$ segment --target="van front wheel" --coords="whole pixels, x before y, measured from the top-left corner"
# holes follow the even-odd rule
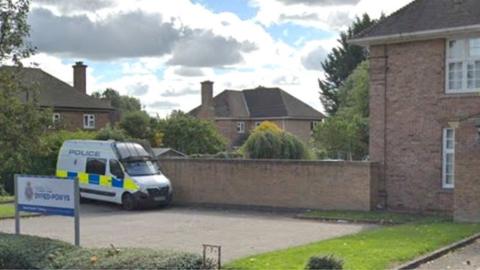
[[[122,197],[122,208],[125,210],[130,211],[136,209],[137,205],[137,204],[136,200],[133,195],[129,193],[125,193]]]

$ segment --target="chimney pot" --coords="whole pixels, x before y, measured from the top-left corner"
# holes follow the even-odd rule
[[[87,65],[86,65],[81,61],[77,61],[73,67],[73,87],[78,91],[83,94],[87,95],[86,86],[86,73]]]

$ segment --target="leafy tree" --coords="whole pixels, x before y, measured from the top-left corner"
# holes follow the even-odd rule
[[[339,96],[339,90],[343,85],[345,81],[357,66],[359,64],[367,58],[367,51],[362,47],[354,45],[348,43],[348,40],[352,38],[359,33],[375,24],[378,20],[372,20],[366,13],[360,18],[357,17],[353,24],[349,27],[347,31],[341,32],[339,40],[340,46],[333,49],[331,53],[328,54],[326,59],[322,64],[322,66],[326,76],[324,80],[319,80],[320,94],[320,98],[328,115],[335,115],[340,107],[341,99]]]
[[[29,35],[29,31],[30,27],[27,23],[27,18],[29,10],[29,0],[2,0],[0,3],[0,64],[4,64],[7,60],[11,61],[16,65],[20,66],[21,64],[20,60],[28,57],[35,51],[26,41],[26,39]]]
[[[369,141],[368,129],[369,103],[368,105],[369,88],[368,61],[360,64],[346,81],[339,91],[342,101],[342,105],[336,115],[328,118],[315,129],[314,134],[314,142],[317,147],[325,152],[327,158],[352,159],[364,159],[368,154],[368,139]]]
[[[225,150],[226,140],[221,136],[212,122],[198,119],[179,111],[174,111],[170,116],[165,119],[159,119],[157,125],[157,131],[162,133],[162,142],[165,147],[169,147],[190,155],[193,154],[215,154]]]
[[[33,155],[40,152],[43,148],[40,139],[41,135],[45,132],[47,124],[51,123],[50,112],[39,107],[37,100],[37,94],[33,87],[26,87],[15,74],[19,74],[16,69],[21,67],[21,60],[33,54],[33,48],[26,43],[29,33],[29,27],[27,23],[27,18],[29,7],[29,0],[1,0],[0,5],[0,66],[13,63],[17,68],[0,68],[0,181],[0,185],[5,185],[8,191],[12,191],[13,175],[17,173],[27,173],[31,171],[33,162]]]
[[[96,140],[107,140],[124,141],[128,139],[127,135],[123,129],[114,128],[108,124],[106,126],[100,130],[98,132],[95,137]]]
[[[127,112],[123,117],[119,124],[120,127],[125,131],[127,135],[133,138],[142,139],[149,139],[151,135],[150,120],[150,116],[146,112],[142,111],[133,111],[131,112]]]
[[[113,107],[118,110],[121,114],[125,114],[129,112],[141,111],[142,107],[139,99],[130,96],[124,95],[120,95],[118,91],[113,89],[109,88],[102,92],[103,93],[97,92],[93,93],[93,96],[102,99],[110,101],[112,106]]]
[[[259,159],[309,159],[309,153],[305,145],[293,135],[282,130],[272,122],[264,122],[254,130],[242,147],[242,151],[246,158]]]

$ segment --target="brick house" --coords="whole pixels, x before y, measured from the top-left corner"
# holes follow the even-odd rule
[[[38,96],[38,101],[41,107],[53,109],[52,122],[56,125],[51,125],[74,131],[79,129],[88,130],[97,130],[103,128],[109,123],[113,124],[117,118],[117,114],[110,103],[87,95],[86,88],[86,68],[88,67],[81,62],[77,62],[73,67],[73,77],[74,85],[72,86],[38,68],[29,68],[25,67],[15,71],[18,77],[23,84],[37,90]],[[24,100],[28,99],[30,94],[27,93],[21,97]],[[12,67],[1,67],[3,68],[16,69]]]
[[[382,182],[380,195],[388,209],[416,211],[440,211],[453,213],[458,221],[480,221],[480,142],[479,138],[480,114],[480,0],[416,0],[357,36],[350,43],[369,47],[370,58],[370,159],[382,165]]]
[[[308,142],[312,134],[313,127],[324,119],[324,115],[281,89],[261,87],[239,91],[231,90],[225,90],[213,98],[213,82],[209,81],[201,82],[201,105],[188,113],[201,119],[212,120],[214,121],[219,131],[229,142],[231,148],[241,146],[248,136],[249,132],[264,121],[270,121],[275,123],[284,130],[293,134],[305,142]]]

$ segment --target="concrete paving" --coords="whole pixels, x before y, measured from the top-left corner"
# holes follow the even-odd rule
[[[420,266],[418,269],[433,270],[443,269],[447,269],[462,270],[462,269],[469,270],[476,270],[480,269],[480,240],[477,240],[476,242],[470,245],[460,249],[454,251],[446,255],[435,260]]]
[[[370,225],[350,224],[335,224],[295,219],[292,214],[286,214],[246,211],[235,211],[173,207],[171,208],[129,212],[123,211],[114,205],[94,204],[81,205],[81,245],[88,247],[108,247],[111,243],[117,247],[144,247],[201,253],[203,244],[213,244],[222,246],[222,260],[227,261],[246,256],[305,244],[326,239],[359,232],[374,227]],[[68,217],[44,216],[45,217],[23,218],[21,222],[21,233],[35,235],[73,242],[73,219]],[[14,233],[14,220],[1,220],[0,225],[0,232]]]

